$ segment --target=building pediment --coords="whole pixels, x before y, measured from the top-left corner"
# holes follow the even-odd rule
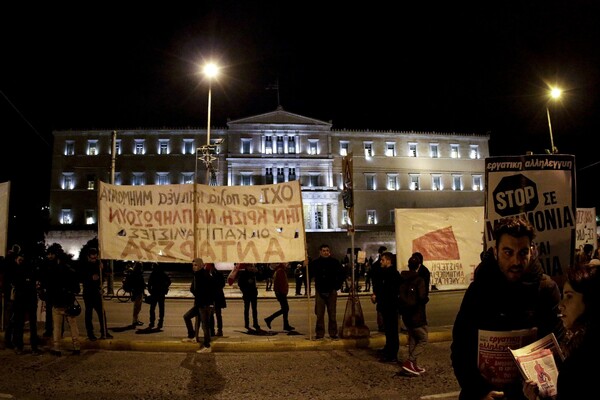
[[[230,121],[227,124],[230,129],[236,129],[243,125],[278,125],[291,126],[318,127],[323,129],[330,130],[332,125],[331,123],[326,122],[296,114],[285,111],[280,105],[275,111]]]

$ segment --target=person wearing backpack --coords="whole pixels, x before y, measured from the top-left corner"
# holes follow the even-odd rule
[[[428,341],[428,324],[426,314],[426,305],[429,300],[424,280],[417,271],[421,263],[420,259],[416,256],[411,256],[408,261],[408,271],[402,271],[399,296],[399,310],[402,316],[402,319],[407,329],[408,339],[408,355],[401,367],[404,372],[417,377],[427,371],[417,365],[417,357],[422,353]]]

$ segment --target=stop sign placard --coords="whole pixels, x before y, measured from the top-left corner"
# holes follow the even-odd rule
[[[539,198],[536,183],[522,174],[518,174],[502,178],[493,192],[493,199],[495,212],[502,216],[507,216],[532,211],[539,205]]]

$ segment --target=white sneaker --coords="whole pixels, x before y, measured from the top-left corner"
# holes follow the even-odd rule
[[[195,343],[196,341],[196,339],[194,338],[183,338],[181,341],[185,343]]]
[[[211,352],[211,348],[209,347],[202,347],[202,348],[196,351],[196,353],[209,353]]]

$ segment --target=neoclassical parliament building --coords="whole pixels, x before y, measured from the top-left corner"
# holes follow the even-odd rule
[[[98,181],[127,185],[160,185],[201,183],[221,186],[270,184],[296,180],[301,184],[308,253],[316,256],[321,243],[329,243],[337,256],[343,256],[350,245],[347,230],[348,215],[342,199],[342,159],[352,154],[353,166],[355,246],[372,255],[382,243],[394,251],[394,210],[401,208],[423,208],[484,206],[484,159],[489,156],[489,134],[403,131],[383,131],[334,129],[333,124],[286,111],[279,107],[275,111],[230,121],[223,128],[197,129],[55,130],[54,138],[50,192],[50,230],[47,237],[47,243],[59,242],[71,253],[78,254],[79,248],[97,234]],[[210,153],[210,162],[203,162]]]

